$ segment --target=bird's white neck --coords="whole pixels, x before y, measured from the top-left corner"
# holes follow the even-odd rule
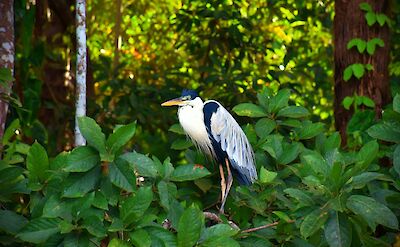
[[[206,127],[204,123],[203,102],[200,97],[195,98],[197,99],[192,100],[185,105],[179,107],[178,111],[178,115],[179,121],[186,134],[188,135],[197,146],[199,148],[204,152],[212,156],[211,149],[212,145],[207,132]]]

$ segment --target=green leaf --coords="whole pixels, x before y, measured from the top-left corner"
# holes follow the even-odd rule
[[[396,95],[393,100],[393,110],[397,112],[398,113],[400,113],[400,94],[396,94]]]
[[[278,158],[277,160],[278,164],[286,165],[295,160],[300,152],[302,147],[303,146],[299,143],[296,142],[291,144],[285,145],[282,153]]]
[[[96,191],[95,196],[95,198],[92,204],[95,207],[100,208],[98,209],[108,210],[108,202],[102,191],[100,190],[101,191]]]
[[[376,224],[380,224],[387,227],[394,229],[398,229],[398,222],[397,218],[392,211],[383,204],[370,197],[365,196],[361,195],[351,195],[347,201],[346,206],[356,214],[361,216],[366,220],[374,232]]]
[[[26,224],[16,236],[24,241],[30,242],[36,244],[44,242],[51,236],[56,233],[59,232],[58,225],[60,221],[59,219],[53,218],[35,218],[37,219],[33,219]]]
[[[360,9],[368,12],[372,12],[372,9],[371,5],[365,2],[359,4]]]
[[[158,174],[157,168],[152,159],[145,155],[135,152],[129,152],[131,153],[126,153],[119,158],[121,158],[127,161],[128,161],[128,163],[133,165],[140,175],[146,177],[156,177]]]
[[[291,220],[289,216],[284,212],[280,211],[273,211],[272,213],[279,217],[279,219],[284,220],[286,222],[290,222]]]
[[[128,242],[117,238],[113,238],[108,244],[108,247],[131,247],[132,245]],[[140,247],[142,246],[146,246],[144,245],[137,245],[136,246]]]
[[[170,180],[173,181],[177,182],[188,181],[198,179],[207,176],[211,174],[206,168],[200,165],[197,165],[189,164],[187,165],[183,165],[176,167],[174,171],[171,176]]]
[[[343,106],[346,110],[349,110],[354,100],[354,98],[352,97],[346,96],[343,100],[342,102]]]
[[[186,209],[183,213],[179,221],[178,226],[177,241],[178,239],[178,246],[183,247],[190,246],[194,246],[197,242],[200,236],[201,231],[204,226],[204,217],[203,212],[193,206]]]
[[[12,167],[3,168],[5,169],[0,170],[0,184],[10,183],[12,182],[16,182],[15,180],[22,175],[25,170],[23,168],[15,166],[10,166]]]
[[[93,119],[85,116],[83,117],[79,117],[78,120],[79,129],[86,140],[89,144],[97,149],[101,155],[106,155],[105,136],[100,127]]]
[[[335,132],[327,138],[324,144],[324,151],[327,152],[331,150],[338,149],[340,148],[341,142],[341,137],[339,133],[337,132]]]
[[[255,130],[257,135],[261,138],[266,138],[276,127],[276,122],[273,120],[267,118],[263,118],[259,120],[258,120],[255,126]]]
[[[368,107],[373,108],[375,107],[375,102],[373,100],[366,96],[360,96],[362,97],[362,101],[364,105]]]
[[[270,99],[268,107],[268,111],[272,113],[276,113],[277,112],[281,109],[289,105],[288,104],[288,103],[290,95],[290,90],[288,89],[281,89],[283,90],[279,90],[277,94]]]
[[[370,127],[367,131],[367,133],[372,137],[377,139],[386,141],[391,142],[400,143],[400,130],[399,125],[389,122],[382,122]]]
[[[136,178],[134,174],[134,172],[126,161],[121,159],[117,159],[115,162],[109,163],[109,173],[110,181],[116,186],[127,191],[128,192],[132,192],[134,189],[136,185]]]
[[[358,166],[359,165],[363,169],[367,168],[376,157],[378,153],[379,149],[379,145],[376,141],[376,139],[365,144],[360,150],[357,155]]]
[[[347,44],[347,49],[351,49],[351,48],[356,46],[360,43],[364,43],[363,42],[365,43],[365,41],[361,39],[357,38],[354,38],[350,40]]]
[[[343,78],[345,82],[346,80],[346,82],[350,79],[353,74],[352,65],[350,65],[346,67],[344,71]]]
[[[283,137],[284,136],[280,135],[275,134],[267,137],[267,142],[264,143],[261,147],[262,149],[266,151],[275,159],[276,159],[282,155],[283,151],[282,143]]]
[[[207,228],[205,228],[201,236],[201,242],[214,239],[220,237],[230,237],[236,235],[238,232],[238,230],[234,229],[230,226],[227,224],[218,224]]]
[[[34,180],[39,179],[40,181],[44,181],[48,176],[49,175],[45,172],[47,171],[49,167],[49,163],[47,153],[45,149],[37,142],[35,141],[34,143],[29,150],[27,157],[27,168],[29,172],[29,176]]]
[[[299,106],[288,106],[282,109],[277,113],[277,117],[282,117],[297,118],[301,118],[309,116],[309,113],[307,109],[303,107]]]
[[[0,230],[14,235],[23,227],[27,224],[28,220],[24,217],[12,211],[8,210],[0,210]]]
[[[307,215],[304,219],[300,226],[300,231],[301,235],[305,238],[307,238],[314,234],[316,232],[323,226],[326,221],[328,217],[327,213],[320,210],[321,209],[317,209]]]
[[[184,150],[194,145],[192,143],[189,139],[185,138],[186,139],[181,138],[176,140],[171,144],[171,148],[175,150]]]
[[[257,105],[250,103],[242,103],[238,105],[237,105],[232,109],[236,114],[240,116],[244,116],[256,118],[259,117],[263,117],[267,116],[267,115],[263,108]]]
[[[288,188],[283,191],[291,197],[299,201],[299,203],[304,205],[305,206],[310,206],[315,204],[314,200],[307,194],[301,190],[293,188]]]
[[[216,237],[211,239],[205,240],[207,241],[202,242],[201,247],[217,247],[224,246],[235,247],[239,247],[243,245],[239,245],[239,243],[233,239],[229,237],[219,236]],[[265,245],[262,246],[265,247]],[[255,245],[250,245],[253,246]]]
[[[351,246],[352,238],[352,229],[350,224],[346,216],[336,211],[332,211],[329,216],[329,218],[324,227],[325,238],[330,247],[347,247]]]
[[[365,72],[364,66],[363,64],[355,63],[357,64],[353,64],[352,67],[353,73],[355,77],[359,79],[363,76]]]
[[[380,26],[383,26],[388,18],[387,17],[385,14],[377,13],[376,15],[376,19]]]
[[[364,64],[365,70],[366,68],[369,72],[370,71],[374,70],[374,67],[370,64]]]
[[[324,158],[323,159],[322,155],[315,151],[310,151],[303,153],[303,155],[301,157],[303,163],[311,167],[314,172],[318,174],[322,174],[322,175],[326,176],[328,172],[328,165]]]
[[[137,193],[127,198],[122,204],[120,210],[121,218],[126,226],[137,220],[139,220],[142,215],[143,217],[143,215],[150,205],[153,199],[153,194],[152,189],[149,185],[145,187],[140,187],[137,192]]]
[[[315,123],[305,122],[301,128],[299,129],[301,130],[297,130],[298,134],[298,138],[301,140],[308,139],[310,139],[316,136],[324,131],[324,124],[322,123]]]
[[[373,55],[375,51],[375,43],[373,42],[368,42],[367,45],[367,53],[371,55]]]
[[[114,154],[128,142],[134,135],[136,130],[136,122],[134,122],[127,125],[119,127],[108,137],[106,144],[107,149],[108,149],[111,154]]]
[[[152,240],[152,243],[159,243],[158,247],[159,246],[173,247],[177,246],[177,243],[175,235],[171,232],[161,227],[156,227],[152,226],[154,227],[146,227],[145,229],[149,234]]]
[[[101,220],[96,216],[92,215],[94,216],[90,216],[84,219],[82,227],[84,228],[92,235],[99,238],[102,238],[106,236],[106,230],[103,224],[102,220]]]
[[[269,171],[263,167],[261,167],[260,172],[260,182],[265,184],[272,183],[275,178],[276,178],[278,174],[275,172]]]
[[[161,206],[163,206],[168,212],[170,209],[169,194],[168,187],[168,183],[163,180],[161,180],[158,184],[157,186],[158,192],[160,198],[160,202]]]
[[[400,175],[400,144],[397,144],[393,154],[393,166],[395,171]]]
[[[368,26],[373,26],[371,25],[375,24],[376,20],[376,14],[372,12],[367,12],[365,15],[365,17],[367,21]]]
[[[60,217],[67,214],[68,212],[68,210],[65,203],[62,203],[60,199],[57,196],[53,195],[47,199],[43,208],[43,212],[42,216],[44,217],[53,218]]]
[[[181,134],[179,135],[184,135],[185,133],[181,125],[178,123],[179,124],[175,124],[171,126],[171,127],[167,130],[172,132],[174,133]]]
[[[63,196],[71,198],[82,197],[88,192],[94,189],[95,186],[100,177],[100,167],[96,167],[91,170],[87,172],[82,176],[81,174],[73,176],[74,177],[69,178],[65,187],[64,188]]]
[[[150,237],[147,231],[143,229],[138,229],[131,233],[130,234],[130,239],[134,245],[134,246],[141,247],[150,247],[152,242]]]
[[[352,180],[351,184],[354,189],[360,189],[367,185],[370,182],[374,180],[385,180],[390,181],[390,179],[383,174],[375,172],[365,172],[353,177]]]
[[[68,154],[66,167],[64,169],[65,171],[70,172],[85,172],[91,169],[95,166],[100,164],[100,159],[99,155],[97,151],[91,147],[85,146],[80,146],[75,148],[74,148],[70,154]]]

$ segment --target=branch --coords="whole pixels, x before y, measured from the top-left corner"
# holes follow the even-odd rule
[[[265,225],[259,226],[260,227],[250,228],[242,231],[242,233],[248,233],[260,230],[269,228],[270,227],[278,225],[280,222],[281,221],[275,222]],[[291,221],[287,221],[287,223],[292,223],[295,221],[293,220],[289,220]]]

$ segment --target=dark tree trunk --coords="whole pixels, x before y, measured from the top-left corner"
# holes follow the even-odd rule
[[[334,54],[335,72],[334,76],[335,82],[334,86],[335,96],[335,102],[334,112],[336,129],[339,130],[342,138],[342,144],[346,146],[346,127],[353,113],[343,108],[342,103],[343,99],[347,96],[353,96],[355,92],[359,95],[364,95],[373,99],[376,105],[376,118],[380,117],[384,105],[390,102],[390,91],[388,74],[389,54],[389,29],[387,24],[381,26],[377,23],[369,27],[364,15],[367,13],[359,8],[360,3],[367,2],[372,6],[373,11],[389,15],[390,9],[389,0],[335,0],[335,6],[334,29],[334,45],[335,49]],[[373,56],[366,53],[360,54],[355,47],[347,51],[347,43],[354,38],[359,38],[367,41],[377,37],[384,41],[384,47],[377,47]],[[354,76],[347,82],[343,80],[343,73],[346,67],[355,63],[370,64],[374,67],[373,71],[366,71],[364,75],[361,79],[356,79]]]
[[[0,64],[0,68],[6,68],[12,71],[14,70],[14,56],[15,52],[14,43],[14,15],[13,0],[2,0],[0,3]],[[8,110],[8,102],[3,99],[7,97],[0,97],[0,150],[2,149],[1,145],[1,141],[4,133],[5,128],[5,124]],[[9,96],[11,91],[12,85],[13,84],[9,83],[5,85],[0,85],[0,95],[3,94]]]

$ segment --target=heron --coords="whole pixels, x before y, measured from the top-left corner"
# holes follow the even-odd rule
[[[256,181],[258,176],[255,165],[254,152],[245,134],[239,125],[230,113],[218,102],[214,100],[208,100],[204,102],[194,90],[183,90],[181,96],[177,98],[169,100],[161,104],[163,106],[178,106],[178,119],[186,135],[190,138],[197,148],[213,160],[219,164],[219,171],[221,178],[221,204],[219,212],[224,215],[224,208],[226,200],[232,185],[234,176],[241,185],[250,185]],[[225,165],[227,175],[225,178],[224,169]]]

